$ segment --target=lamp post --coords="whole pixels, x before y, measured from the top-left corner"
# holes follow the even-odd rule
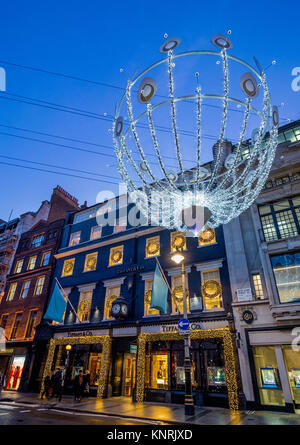
[[[184,334],[184,359],[185,381],[185,399],[184,403],[185,407],[185,415],[191,416],[194,415],[194,403],[192,390],[191,371],[190,349],[189,340],[189,333]],[[183,293],[183,304],[184,318],[188,319],[187,318],[187,296],[185,284],[185,279],[184,258],[183,254],[179,252],[179,248],[174,255],[172,255],[171,260],[177,264],[181,264],[182,289]]]
[[[69,364],[69,360],[70,352],[72,348],[72,345],[69,344],[65,346],[65,348],[67,352],[65,363],[64,369],[64,373],[62,381],[62,387],[64,387],[66,378],[65,380],[67,369]]]

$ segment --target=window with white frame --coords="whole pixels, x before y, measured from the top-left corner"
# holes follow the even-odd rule
[[[144,316],[159,315],[160,315],[160,311],[156,309],[150,308],[151,299],[152,291],[153,279],[147,279],[149,280],[145,280],[144,302]]]
[[[172,287],[172,312],[173,314],[178,313],[183,314],[184,310],[183,293],[182,280],[182,276],[181,274],[179,275],[174,275],[171,277]],[[188,282],[188,278],[186,272],[185,274],[185,289],[187,296],[187,310],[189,313],[190,306],[189,301]]]
[[[100,238],[102,234],[102,226],[98,225],[100,226],[95,226],[91,228],[90,240],[94,240]]]
[[[214,269],[210,270],[201,270],[201,290],[203,301],[203,306],[206,311],[210,310],[223,309],[222,292],[222,288],[220,278],[219,269]]]
[[[26,298],[28,294],[29,289],[31,281],[29,280],[27,281],[25,281],[22,288],[21,295],[20,297],[22,298]]]
[[[113,301],[115,301],[120,295],[120,285],[115,285],[117,286],[110,286],[106,287],[106,293],[104,307],[104,313],[103,320],[108,320],[112,318],[111,315],[111,309]]]
[[[70,246],[74,246],[79,244],[80,242],[81,233],[80,231],[78,232],[72,233],[70,237],[69,247]]]
[[[43,288],[45,280],[45,276],[42,276],[38,278],[36,284],[35,291],[34,295],[38,295],[37,296],[42,294],[43,290]]]
[[[127,216],[124,216],[117,219],[116,222],[114,229],[114,233],[118,233],[123,231],[126,230],[127,226]]]

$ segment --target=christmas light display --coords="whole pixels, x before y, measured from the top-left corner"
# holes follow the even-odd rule
[[[279,119],[277,106],[272,106],[265,73],[255,58],[256,69],[242,60],[228,54],[233,46],[232,42],[227,36],[219,34],[210,39],[219,51],[191,51],[177,54],[173,53],[182,41],[178,38],[168,38],[160,48],[160,52],[166,54],[165,58],[152,65],[127,83],[126,91],[117,108],[112,130],[119,173],[126,184],[130,196],[150,224],[186,232],[194,231],[195,236],[209,228],[214,228],[221,224],[225,224],[245,211],[255,200],[266,182],[274,159],[277,142]],[[223,69],[223,94],[207,94],[198,83],[199,72],[195,73],[197,85],[195,94],[176,96],[174,85],[175,59],[207,55],[217,56],[217,64],[221,61]],[[177,104],[189,101],[195,102],[196,120],[196,145],[194,165],[188,170],[184,168],[176,109]],[[203,143],[202,139],[203,100],[218,102],[222,109],[220,131],[213,149],[213,161],[204,165],[202,161]],[[173,137],[174,155],[178,165],[178,171],[169,171],[164,161],[154,122],[155,110],[166,110],[170,114]],[[226,139],[229,105],[234,103],[244,108],[242,123],[238,142],[233,145]],[[145,153],[145,148],[139,136],[137,127],[142,118],[147,118],[149,132],[160,171],[160,175],[155,174]],[[168,80],[168,98],[154,105],[150,102],[157,96],[158,83],[148,75],[155,67],[166,64]],[[240,87],[245,96],[243,101],[230,96],[229,63],[235,62],[248,70],[240,78]],[[249,130],[249,115],[256,115],[259,119],[259,127],[252,130],[251,137],[251,148],[247,156],[243,155],[246,135]],[[185,218],[185,210],[191,208],[208,209],[208,217],[199,221],[192,218],[192,223],[188,224]],[[138,102],[146,108],[138,116],[134,116],[133,97],[136,93]],[[138,151],[139,159],[134,159],[128,141],[131,134]],[[261,110],[256,108],[253,102],[260,94],[262,98]],[[122,117],[123,108],[127,108],[127,117]]]

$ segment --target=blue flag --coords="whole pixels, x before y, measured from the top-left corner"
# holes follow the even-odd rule
[[[159,310],[163,313],[167,313],[167,305],[168,287],[163,276],[159,267],[157,263],[155,271],[152,288],[150,308],[158,309]]]
[[[61,292],[61,291],[57,283],[56,283],[50,299],[50,301],[46,312],[43,318],[48,319],[62,323],[63,321],[63,317],[66,309],[67,303]]]

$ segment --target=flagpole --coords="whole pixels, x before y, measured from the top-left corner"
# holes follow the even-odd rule
[[[179,314],[180,312],[180,311],[177,305],[177,303],[175,297],[174,298],[173,293],[168,281],[167,280],[165,276],[164,272],[161,266],[157,257],[155,257],[156,261],[161,273],[166,284],[170,292],[172,298],[175,304],[176,308]]]
[[[68,294],[66,297],[67,303],[69,303],[72,310],[77,320],[80,322],[80,320],[73,306],[68,297]],[[62,294],[64,297],[65,299],[65,293],[63,288],[59,282],[56,276],[55,279],[60,289]]]

